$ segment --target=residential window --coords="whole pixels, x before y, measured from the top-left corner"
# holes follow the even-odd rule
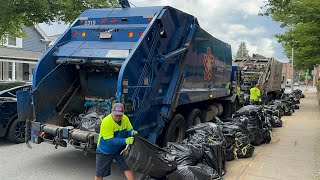
[[[12,37],[9,36],[6,40],[6,44],[5,42],[4,46],[18,48],[22,48],[22,38],[18,38]]]
[[[13,46],[17,46],[17,38],[13,37],[8,37],[8,45]]]

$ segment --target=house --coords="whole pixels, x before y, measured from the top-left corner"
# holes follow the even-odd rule
[[[38,25],[33,26],[35,27],[26,27],[25,30],[27,34],[27,37],[20,38],[8,37],[5,43],[0,46],[0,81],[5,81],[9,80],[16,81],[32,81],[32,77],[34,69],[36,63],[42,56],[48,48],[51,41],[52,41]]]

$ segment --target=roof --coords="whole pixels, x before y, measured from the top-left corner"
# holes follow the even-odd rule
[[[40,27],[39,25],[35,25],[34,27],[43,38],[44,41],[47,42],[51,42],[51,40],[46,34]]]
[[[43,54],[44,53],[40,52],[27,51],[15,48],[9,48],[5,47],[7,48],[0,48],[0,60],[14,61],[18,61],[31,62],[36,62],[40,59]]]
[[[57,35],[49,36],[50,41],[51,41],[49,45],[49,47],[53,45],[56,41],[59,37],[60,39],[60,36],[63,34],[55,34]]]

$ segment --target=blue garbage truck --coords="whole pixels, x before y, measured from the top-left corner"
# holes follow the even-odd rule
[[[27,132],[31,131],[31,141],[35,143],[48,142],[58,146],[66,147],[68,143],[82,149],[95,149],[99,130],[84,130],[78,126],[82,121],[76,121],[69,115],[85,113],[90,104],[102,104],[105,111],[109,113],[113,103],[118,102],[123,103],[125,107],[125,114],[129,117],[134,129],[138,131],[140,136],[147,138],[153,143],[164,144],[171,141],[176,142],[180,141],[185,137],[186,129],[198,123],[210,121],[216,116],[230,116],[238,100],[233,90],[236,72],[232,72],[232,57],[230,45],[214,37],[200,27],[197,18],[172,7],[130,7],[128,1],[121,1],[122,8],[91,9],[83,12],[37,63],[34,70],[32,90],[18,92],[18,108],[19,118],[27,120]]]

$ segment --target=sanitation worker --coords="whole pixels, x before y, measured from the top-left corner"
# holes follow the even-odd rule
[[[261,93],[259,88],[259,84],[256,84],[256,86],[251,88],[250,91],[250,104],[254,104],[258,105],[262,102],[261,97]]]
[[[127,165],[123,157],[120,153],[124,146],[129,144],[133,144],[134,139],[133,136],[137,134],[137,131],[134,131],[128,117],[124,113],[124,106],[120,103],[115,103],[112,108],[112,113],[107,116],[102,120],[98,140],[96,159],[96,173],[95,180],[101,180],[105,177],[111,175],[110,168],[114,158],[122,172],[123,170],[125,175],[128,180],[133,180],[134,177],[132,172]]]

